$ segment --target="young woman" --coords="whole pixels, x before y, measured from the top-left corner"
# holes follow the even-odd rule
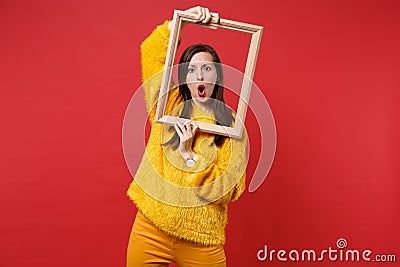
[[[166,21],[152,32],[141,45],[142,74],[145,92],[145,99],[152,128],[144,156],[127,193],[137,206],[138,210],[130,237],[127,253],[127,266],[166,266],[173,261],[180,266],[227,266],[223,246],[225,242],[225,227],[227,223],[227,203],[237,200],[245,188],[246,148],[247,137],[245,132],[242,139],[234,139],[227,137],[198,131],[197,121],[212,123],[232,127],[234,115],[224,102],[223,93],[223,74],[219,58],[214,49],[207,45],[199,44],[188,47],[181,57],[178,72],[179,86],[170,90],[165,112],[191,120],[185,124],[177,122],[173,127],[154,123],[155,110],[166,54],[170,32],[170,22]],[[196,7],[187,10],[195,15],[198,23],[207,23],[219,17],[213,17],[207,8]]]

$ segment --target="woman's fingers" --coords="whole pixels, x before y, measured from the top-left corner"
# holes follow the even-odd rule
[[[193,136],[191,122],[190,122],[183,124],[183,131],[184,137],[188,138],[186,139],[188,140],[192,138]]]
[[[199,6],[195,6],[197,7],[193,7],[186,10],[185,11],[189,13],[192,13],[195,17],[197,21],[200,19],[201,15],[201,7]]]
[[[177,132],[179,137],[180,137],[181,141],[185,141],[189,139],[189,136],[187,128],[185,125],[178,121],[176,121],[176,124],[174,126]]]
[[[174,127],[179,137],[182,138],[182,133],[183,135],[182,131],[177,124],[174,124]]]
[[[196,123],[192,122],[192,133],[194,136],[196,132],[199,128],[199,127]]]
[[[203,23],[207,23],[210,22],[210,21],[212,17],[210,12],[208,8],[206,8],[204,9],[205,13],[205,20],[204,18]]]
[[[183,124],[178,121],[177,121],[175,125],[177,126],[181,135],[182,135],[186,132],[185,131]]]
[[[219,13],[213,12],[209,13],[211,14],[211,22],[214,23],[219,23],[220,17],[219,18]]]
[[[177,119],[174,125],[174,126],[179,136],[180,140],[180,144],[179,148],[181,154],[184,159],[187,159],[194,155],[197,156],[193,151],[192,145],[195,134],[198,129],[199,128],[197,124],[192,121],[189,121],[184,124],[182,123],[178,120]]]
[[[218,23],[219,21],[219,14],[217,13],[210,12],[208,8],[203,7],[199,6],[197,6],[186,10],[186,12],[192,13],[195,16],[196,22],[207,23],[211,22]]]
[[[177,120],[174,126],[178,135],[180,138],[182,142],[184,142],[193,138],[196,132],[199,128],[199,126],[195,123],[192,121],[190,121],[184,124],[180,122]]]
[[[202,22],[205,18],[206,14],[205,16],[205,8],[203,7],[201,7],[201,15],[199,19],[199,22]]]
[[[195,8],[196,16],[197,21],[200,21],[202,16],[202,7],[198,6]]]

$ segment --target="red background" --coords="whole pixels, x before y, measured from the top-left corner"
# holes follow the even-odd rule
[[[399,115],[400,5],[398,1],[293,0],[259,1],[202,1],[202,5],[220,13],[222,17],[265,26],[254,80],[267,97],[275,117],[278,141],[275,161],[266,181],[256,192],[244,194],[240,200],[230,206],[226,251],[229,266],[315,266],[314,263],[284,263],[258,262],[255,253],[265,245],[275,249],[309,249],[322,250],[335,245],[337,238],[344,237],[352,249],[370,249],[375,253],[396,254],[399,262],[400,218]],[[196,5],[197,1],[69,1],[14,1],[0,2],[0,61],[1,123],[0,266],[125,266],[126,247],[135,212],[134,206],[124,194],[131,179],[123,157],[121,137],[124,114],[130,99],[140,84],[139,45],[154,27],[172,16],[173,9],[184,9]],[[226,45],[226,57],[236,65],[234,47]],[[252,154],[248,169],[250,176],[257,163],[257,157]],[[365,266],[355,263],[332,263],[326,260],[322,266],[346,265]]]

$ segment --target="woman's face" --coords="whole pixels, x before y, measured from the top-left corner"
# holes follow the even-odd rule
[[[213,61],[213,58],[211,54],[207,52],[199,52],[194,55],[189,63],[188,68],[188,72],[186,78],[186,82],[191,94],[192,98],[199,102],[204,103],[208,101],[212,94],[214,89],[214,86],[217,80],[217,71]]]

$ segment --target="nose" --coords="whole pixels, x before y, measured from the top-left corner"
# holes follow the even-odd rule
[[[199,81],[203,81],[203,79],[204,79],[202,70],[198,70],[200,71],[197,71],[197,80]]]

